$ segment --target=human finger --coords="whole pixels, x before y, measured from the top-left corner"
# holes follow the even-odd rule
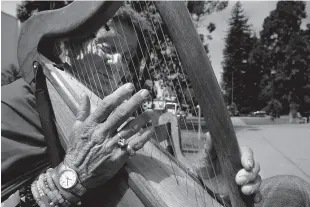
[[[124,121],[128,119],[149,96],[149,91],[144,89],[142,90],[132,96],[129,100],[123,103],[118,107],[115,110],[107,119],[104,124],[105,126],[103,130],[108,129],[112,132],[113,132],[122,125]]]
[[[122,151],[124,156],[128,156],[131,155],[143,147],[148,140],[154,135],[155,131],[154,127],[150,127],[146,129],[145,129],[141,132],[134,136],[128,139],[127,147],[126,149]],[[129,148],[133,151],[131,152],[129,151],[128,146],[129,144]]]
[[[254,168],[250,171],[244,170],[246,169],[242,169],[237,173],[236,178],[236,183],[239,185],[244,185],[253,181],[259,176],[260,168],[260,167],[259,163],[255,163],[255,164]]]
[[[254,166],[254,159],[253,152],[250,148],[246,147],[242,147],[240,148],[241,156],[241,163],[244,169],[249,170],[251,170]]]
[[[242,186],[241,189],[242,193],[245,195],[251,195],[259,191],[260,186],[261,184],[261,180],[262,182],[261,176],[258,175],[254,181]]]
[[[108,96],[103,99],[99,104],[96,110],[89,116],[89,120],[98,123],[100,123],[106,119],[116,107],[117,107],[124,101],[128,98],[129,98],[131,94],[134,90],[134,86],[132,83],[128,83],[120,87],[114,92]]]
[[[155,113],[153,110],[147,110],[141,114],[136,118],[127,123],[122,129],[122,130],[117,133],[111,140],[112,143],[117,143],[119,139],[127,139],[131,137],[142,129],[143,126],[150,122]]]

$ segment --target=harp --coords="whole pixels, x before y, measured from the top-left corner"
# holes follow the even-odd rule
[[[209,129],[216,152],[225,178],[225,182],[229,187],[229,204],[221,197],[212,193],[212,188],[203,184],[191,170],[180,147],[179,120],[174,116],[167,114],[161,116],[162,123],[157,128],[157,138],[147,143],[137,156],[132,157],[116,176],[101,188],[92,193],[99,198],[92,200],[92,205],[109,206],[224,206],[232,205],[236,207],[249,206],[253,205],[250,198],[242,196],[234,180],[237,171],[241,168],[240,155],[237,139],[220,90],[211,66],[184,2],[157,1],[149,3],[158,11],[165,25],[165,29],[173,45],[182,69],[188,76]],[[90,64],[95,61],[86,55],[87,51],[95,52],[93,41],[100,30],[106,26],[116,13],[123,9],[123,2],[105,1],[103,2],[74,2],[61,9],[50,11],[40,12],[29,19],[22,27],[18,44],[18,59],[24,78],[29,84],[33,84],[34,77],[33,64],[36,60],[42,66],[47,79],[49,95],[52,103],[59,134],[65,138],[62,143],[65,149],[71,141],[65,137],[68,137],[68,126],[72,126],[79,101],[81,93],[89,93],[93,109],[98,105],[98,100],[106,95],[105,87],[113,90],[118,86],[118,82],[122,82],[121,78],[110,84],[102,82],[100,78],[100,70]],[[166,152],[160,143],[161,139],[168,136],[174,147],[175,157]],[[127,74],[137,73],[128,81],[139,82],[139,73],[143,75],[143,67],[131,71]],[[153,45],[145,43],[147,49],[139,55],[151,56],[149,50]],[[130,53],[127,64],[134,64]],[[90,43],[88,44],[78,45],[81,41]],[[172,130],[167,130],[167,122]],[[122,77],[126,77],[125,71]],[[115,38],[116,42],[121,40]],[[154,34],[158,38],[159,34]]]

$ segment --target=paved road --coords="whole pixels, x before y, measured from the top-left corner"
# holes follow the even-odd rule
[[[247,125],[239,118],[233,118],[233,123],[235,126],[238,139],[240,145],[252,148],[255,154],[255,158],[261,163],[261,176],[265,178],[277,175],[282,175],[286,174],[299,176],[310,183],[310,124],[293,124],[291,125],[282,123],[280,124],[264,125],[260,124],[264,121],[257,119],[259,124],[257,125]],[[191,130],[182,129],[182,137],[183,145],[188,148],[198,147],[197,137],[198,133]],[[187,155],[191,161],[195,157],[192,153]],[[203,126],[203,131],[207,130],[207,126]]]
[[[263,178],[265,178],[276,175],[281,175],[286,174],[299,176],[310,183],[310,125],[306,125],[275,125],[261,126],[250,128],[246,128],[237,132],[238,141],[240,145],[251,147],[255,153],[255,157],[261,164],[261,174]]]

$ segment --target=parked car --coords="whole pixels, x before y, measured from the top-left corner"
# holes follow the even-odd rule
[[[181,110],[180,109],[177,113],[177,117],[180,118],[186,119],[185,118],[187,117],[187,113],[185,111]]]
[[[255,111],[257,112],[252,112],[252,116],[259,117],[265,117],[267,113],[265,112],[267,111]]]

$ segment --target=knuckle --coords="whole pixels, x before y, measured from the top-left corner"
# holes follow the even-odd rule
[[[141,105],[142,103],[145,99],[140,95],[137,95],[133,97],[133,101],[135,105]]]
[[[103,100],[99,105],[98,107],[102,110],[101,111],[109,110],[111,107],[111,103],[110,105],[109,101],[105,100]]]
[[[127,110],[123,107],[119,107],[116,111],[115,109],[114,116],[117,118],[121,118],[125,116],[126,116],[127,112]]]

